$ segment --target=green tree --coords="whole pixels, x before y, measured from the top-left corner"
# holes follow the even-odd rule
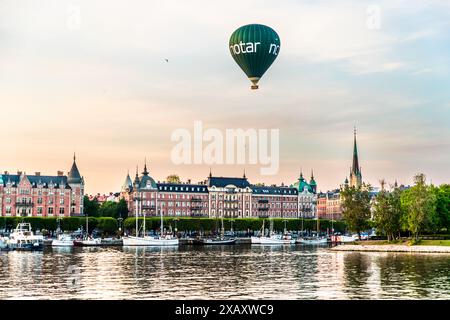
[[[83,199],[84,206],[84,210],[83,212],[89,216],[93,217],[97,217],[98,215],[99,208],[100,206],[97,199],[95,198],[92,200],[90,200],[88,196],[84,196],[84,201]]]
[[[438,225],[438,229],[445,229],[448,233],[450,230],[450,184],[444,184],[439,187],[433,187],[433,191],[436,197],[436,216]]]
[[[414,176],[415,185],[402,193],[401,202],[406,211],[405,220],[407,228],[412,234],[415,240],[418,240],[420,232],[424,231],[424,228],[431,227],[435,224],[436,210],[436,196],[431,186],[426,186],[426,177],[422,172]]]
[[[117,216],[122,218],[123,219],[127,218],[128,214],[128,207],[126,202],[125,199],[122,199],[118,202],[117,207]]]
[[[98,211],[100,217],[109,217],[118,218],[118,203],[111,201],[105,201],[100,207]]]
[[[166,179],[168,183],[172,183],[177,184],[181,183],[180,177],[176,174],[172,174],[168,176],[167,177]]]
[[[370,218],[371,214],[370,207],[370,203],[371,197],[369,192],[371,188],[370,186],[358,187],[351,186],[347,186],[341,190],[342,205],[343,215],[345,221],[349,229],[357,233],[359,238],[362,231],[368,228],[369,224],[368,222]]]
[[[378,194],[375,201],[374,206],[374,222],[377,229],[381,231],[387,235],[388,241],[397,239],[396,238],[399,234],[401,230],[401,221],[403,213],[401,202],[401,193],[400,189],[396,187],[390,193],[385,188],[385,182],[383,179],[381,182],[382,189]]]

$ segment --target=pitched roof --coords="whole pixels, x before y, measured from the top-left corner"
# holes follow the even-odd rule
[[[38,175],[40,176],[32,175],[26,175],[27,179],[31,182],[32,187],[36,187],[41,184],[45,189],[52,183],[55,187],[59,187],[64,184],[65,188],[70,189],[67,176],[46,176]],[[14,187],[18,185],[20,181],[20,175],[3,174],[2,177],[4,187],[7,183],[11,183]]]
[[[265,186],[252,186],[253,195],[254,194],[260,194],[281,195],[297,195],[299,191],[295,188],[283,187],[275,187],[269,186],[271,187]]]
[[[223,177],[209,177],[207,183],[209,187],[215,186],[216,187],[225,187],[229,185],[233,185],[237,187],[238,188],[244,188],[249,187],[251,186],[247,179],[248,178],[243,178]]]
[[[157,185],[158,191],[175,192],[179,192],[184,193],[182,192],[195,193],[208,193],[208,189],[206,185],[191,184],[187,184],[165,183],[157,183]]]
[[[75,158],[75,154],[73,160],[74,158],[73,164],[70,171],[68,175],[68,182],[70,183],[77,184],[82,182],[82,179],[76,164]]]

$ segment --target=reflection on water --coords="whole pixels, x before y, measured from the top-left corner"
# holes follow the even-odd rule
[[[94,247],[48,248],[41,252],[0,252],[0,299],[165,299],[369,299],[390,299],[394,298],[417,299],[450,299],[450,255],[394,253],[331,252],[324,248],[252,246],[181,246],[177,247],[124,247],[98,248]]]

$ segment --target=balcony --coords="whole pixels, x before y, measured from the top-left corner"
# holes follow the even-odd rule
[[[33,207],[34,205],[34,203],[30,202],[25,202],[27,203],[21,202],[17,202],[14,204],[18,207]]]
[[[237,203],[240,201],[237,199],[225,199],[224,202],[227,203]]]
[[[267,207],[258,207],[257,210],[260,211],[267,211],[270,209]]]
[[[267,199],[262,199],[258,200],[258,203],[269,203],[269,200]]]
[[[191,200],[191,202],[202,202],[202,199],[197,197],[192,197]]]
[[[144,205],[143,203],[142,208],[143,209],[156,209],[156,206],[154,205]]]

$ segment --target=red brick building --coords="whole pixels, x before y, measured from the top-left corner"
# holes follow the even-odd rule
[[[24,172],[17,172],[17,174],[11,174],[6,171],[0,175],[0,214],[3,216],[26,216],[51,217],[79,215],[83,214],[84,180],[79,173],[74,156],[73,166],[67,176],[60,171],[54,176],[49,176],[41,175],[38,171],[33,175],[28,175]]]

